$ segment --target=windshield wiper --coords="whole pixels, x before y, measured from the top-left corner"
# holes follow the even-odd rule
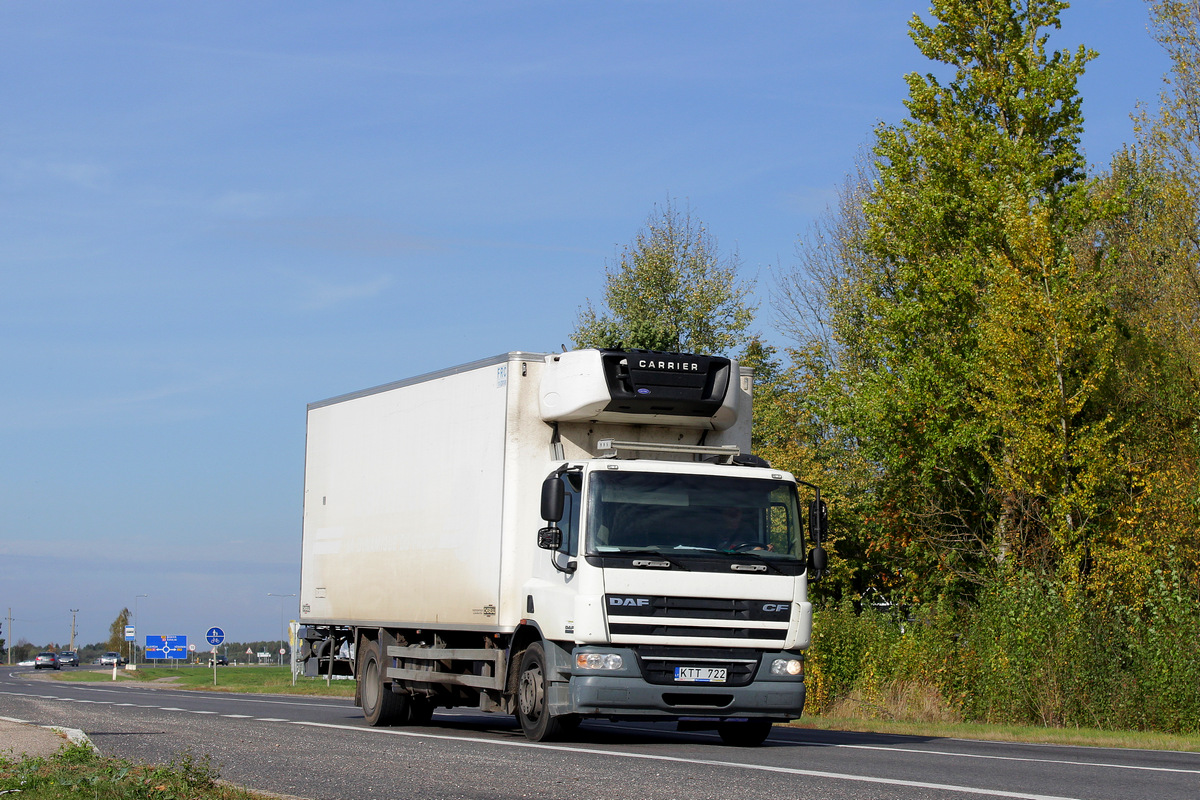
[[[760,555],[753,551],[720,551],[731,555],[749,557],[779,574],[785,574],[773,560]]]
[[[633,560],[633,566],[640,568],[678,568],[686,571],[690,571],[686,566],[675,558],[667,555],[657,548],[648,547],[641,549],[632,549],[609,552],[600,552],[596,554],[602,557],[621,557]]]

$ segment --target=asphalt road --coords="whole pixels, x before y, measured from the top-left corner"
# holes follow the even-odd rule
[[[11,667],[0,679],[0,716],[84,730],[102,753],[136,761],[164,763],[188,752],[197,757],[208,754],[223,778],[252,788],[318,800],[374,798],[503,800],[508,798],[665,800],[818,798],[828,800],[877,798],[891,800],[980,798],[1190,800],[1200,797],[1200,754],[1001,743],[777,728],[763,748],[725,747],[713,732],[679,732],[667,724],[585,723],[572,743],[534,744],[524,739],[511,717],[460,711],[439,711],[430,727],[369,729],[350,700],[195,692],[122,683],[62,683]]]

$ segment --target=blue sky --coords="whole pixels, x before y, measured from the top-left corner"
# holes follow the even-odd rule
[[[15,639],[66,642],[74,607],[82,642],[101,641],[121,608],[138,606],[140,634],[184,634],[199,642],[206,627],[220,625],[232,641],[275,637],[296,606],[267,594],[298,592],[305,407],[313,401],[510,350],[555,350],[568,341],[580,305],[602,299],[604,266],[667,197],[687,206],[759,282],[759,331],[778,345],[767,301],[775,269],[791,267],[796,240],[829,203],[876,123],[903,119],[904,73],[930,69],[907,37],[907,21],[928,3],[897,0],[818,2],[388,2],[30,3],[0,2],[0,506],[0,618],[12,611]],[[1082,81],[1088,160],[1101,165],[1133,135],[1130,115],[1139,101],[1154,104],[1168,63],[1149,35],[1142,0],[1079,0],[1052,41],[1058,47],[1090,46],[1100,52]]]

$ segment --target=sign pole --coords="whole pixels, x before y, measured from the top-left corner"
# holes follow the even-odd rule
[[[224,640],[224,633],[222,629],[214,626],[209,629],[206,634],[206,640],[212,646],[211,655],[213,667],[213,685],[217,686],[217,648]]]

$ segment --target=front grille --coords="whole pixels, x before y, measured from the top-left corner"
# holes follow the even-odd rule
[[[651,595],[608,594],[605,598],[606,610],[612,616],[642,616],[740,621],[788,622],[791,612],[791,603],[762,600],[655,596]]]
[[[760,658],[756,651],[747,649],[668,647],[641,646],[635,649],[643,678],[652,685],[682,685],[675,680],[676,667],[711,667],[724,668],[727,672],[725,686],[744,686],[750,683],[757,672]]]
[[[692,637],[696,638],[769,640],[783,642],[787,639],[787,629],[730,628],[722,627],[707,627],[650,623],[641,624],[627,623],[610,623],[610,632],[614,635],[668,637]]]
[[[616,636],[678,640],[684,638],[785,643],[792,603],[767,600],[682,597],[623,594],[606,594],[605,602],[610,634]],[[702,625],[698,621],[711,621],[718,624]]]

